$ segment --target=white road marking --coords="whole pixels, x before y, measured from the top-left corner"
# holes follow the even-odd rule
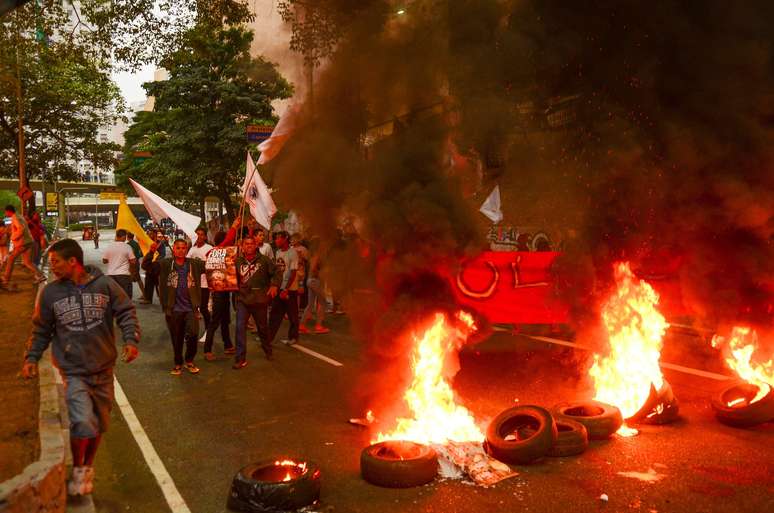
[[[735,378],[728,376],[719,374],[665,362],[660,362],[661,367],[693,375],[720,381],[724,381]],[[593,350],[590,347],[583,345],[547,337],[524,335],[530,338],[541,341],[557,345],[560,345],[585,350]]]
[[[192,513],[177,489],[172,479],[139,421],[122,388],[117,379],[114,379],[116,402],[126,421],[130,430],[142,453],[148,466],[156,479],[163,493],[172,513]]]
[[[334,366],[339,367],[343,366],[343,364],[333,359],[319,353],[296,343],[290,346],[300,351],[310,355],[328,363]]]

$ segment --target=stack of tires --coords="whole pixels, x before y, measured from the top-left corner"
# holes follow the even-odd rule
[[[620,428],[623,422],[620,410],[613,406],[594,401],[563,403],[556,406],[550,411],[539,406],[529,405],[514,407],[500,413],[490,424],[487,430],[485,443],[487,452],[496,459],[509,464],[528,464],[545,457],[565,457],[581,454],[587,449],[589,440],[599,440],[608,438]]]

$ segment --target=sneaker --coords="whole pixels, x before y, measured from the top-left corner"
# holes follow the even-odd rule
[[[73,496],[82,495],[84,492],[84,484],[86,471],[86,467],[82,466],[76,466],[78,467],[73,467],[71,477],[67,484],[67,491],[68,495]]]
[[[299,328],[299,333],[302,334],[309,334],[310,332],[310,330],[304,325],[300,325]]]
[[[236,354],[236,350],[235,347],[232,346],[224,349],[224,354],[228,355],[235,354]]]
[[[182,373],[182,367],[176,365],[170,372],[171,375],[176,376],[180,376]]]
[[[232,369],[237,370],[239,370],[247,366],[247,361],[245,360],[241,360],[243,361],[239,361],[235,362],[232,366]]]
[[[330,332],[330,329],[321,325],[316,325],[314,329],[314,333],[317,334],[325,334]]]
[[[291,346],[297,343],[297,340],[295,339],[282,339],[281,342],[282,343],[286,345]]]
[[[196,374],[200,372],[200,370],[193,362],[189,362],[185,364],[186,371],[187,370],[192,374]]]
[[[137,301],[139,302],[137,303],[142,304],[152,304],[152,301],[151,301],[147,299],[143,298]]]
[[[203,344],[206,340],[206,333],[204,333],[198,340],[199,343]]]
[[[204,353],[205,360],[210,361],[215,361],[216,359],[215,355],[211,352],[208,352]]]
[[[83,481],[83,489],[82,493],[85,495],[91,494],[93,492],[95,471],[92,466],[84,466],[83,468],[85,469]]]

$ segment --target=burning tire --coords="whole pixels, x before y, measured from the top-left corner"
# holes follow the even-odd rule
[[[751,403],[759,391],[759,386],[743,382],[738,382],[722,390],[717,396],[712,399],[712,406],[716,416],[720,422],[735,427],[748,427],[774,420],[774,392],[770,387],[768,393],[757,401]]]
[[[296,510],[312,504],[320,498],[320,470],[315,464],[307,462],[301,464],[290,460],[272,460],[249,465],[241,469],[233,479],[227,505],[228,509],[248,513],[263,513],[269,511],[287,511]]]
[[[627,423],[650,424],[660,425],[670,423],[677,419],[679,412],[679,405],[675,396],[668,382],[664,380],[660,390],[656,390],[654,385],[651,384],[649,396],[642,408],[631,417],[627,419]]]
[[[565,418],[558,418],[556,421],[558,432],[558,436],[556,442],[549,452],[547,456],[556,457],[562,457],[571,456],[583,453],[588,448],[588,432],[584,425],[576,421]]]
[[[566,418],[580,423],[586,428],[589,440],[598,440],[607,439],[619,429],[623,425],[623,420],[621,412],[617,407],[596,401],[580,401],[557,404],[552,410],[552,413],[558,418]]]
[[[532,462],[548,454],[556,442],[558,435],[556,422],[549,412],[543,408],[536,406],[520,406],[506,410],[498,415],[490,424],[487,430],[486,439],[487,451],[495,458],[506,463],[523,464]]]
[[[371,445],[363,449],[360,460],[361,475],[367,482],[379,486],[393,488],[405,488],[419,486],[433,481],[438,473],[438,462],[436,452],[428,446],[408,441],[387,441]]]

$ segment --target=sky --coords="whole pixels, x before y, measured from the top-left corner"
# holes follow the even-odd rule
[[[130,104],[145,100],[145,90],[141,87],[142,83],[153,80],[154,65],[148,65],[135,72],[122,72],[113,74],[113,79],[118,85],[127,104]]]

